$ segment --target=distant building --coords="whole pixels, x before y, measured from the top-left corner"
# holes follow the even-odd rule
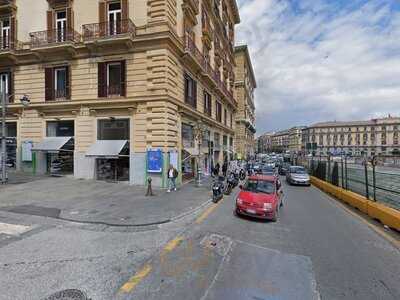
[[[259,153],[278,152],[286,152],[297,153],[302,150],[302,131],[305,127],[295,127],[277,132],[267,133],[260,136],[257,140]]]
[[[257,138],[257,152],[260,153],[265,153],[272,152],[272,137],[274,133],[266,133]]]
[[[383,155],[400,154],[399,138],[400,122],[400,117],[386,117],[388,118],[375,119],[364,121],[336,122],[338,121],[317,123],[303,129],[302,134],[302,149],[305,153],[317,155],[332,155],[344,153],[352,155],[366,155],[371,156],[381,154]]]

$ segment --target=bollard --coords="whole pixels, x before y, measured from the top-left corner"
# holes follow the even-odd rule
[[[148,183],[147,186],[147,191],[145,196],[154,196],[152,189],[152,181],[151,177],[148,177],[147,182]]]

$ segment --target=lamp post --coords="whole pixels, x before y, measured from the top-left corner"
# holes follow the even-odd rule
[[[195,137],[197,141],[198,150],[197,161],[197,186],[199,187],[202,185],[201,180],[200,162],[201,154],[201,147],[203,136],[206,130],[207,130],[205,125],[200,119],[196,124],[194,128],[194,131]]]

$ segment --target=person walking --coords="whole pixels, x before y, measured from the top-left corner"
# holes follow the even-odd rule
[[[171,190],[177,191],[176,190],[176,179],[178,176],[178,171],[174,168],[172,164],[170,164],[168,171],[168,175],[167,173],[168,179],[168,188],[167,192],[171,192]]]
[[[215,176],[218,176],[220,171],[220,166],[218,161],[217,164],[215,166]]]
[[[222,172],[224,177],[226,177],[226,175],[228,167],[227,161],[225,160],[222,166]]]

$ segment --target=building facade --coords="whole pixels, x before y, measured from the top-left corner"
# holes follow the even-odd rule
[[[31,0],[0,0],[0,87],[7,95],[7,126],[10,137],[10,158],[14,155],[17,168],[40,173],[57,172],[87,179],[126,181],[132,184],[145,184],[148,175],[152,176],[154,185],[165,186],[167,166],[172,163],[187,177],[193,176],[198,165],[206,174],[214,162],[221,161],[232,151],[235,126],[234,114],[237,108],[237,102],[234,97],[235,67],[234,45],[235,25],[240,21],[236,0],[216,0],[35,0],[34,6]],[[19,102],[23,97],[25,106]]]
[[[235,49],[235,59],[236,65],[235,72],[236,76],[235,87],[235,97],[238,103],[238,107],[236,115],[235,141],[237,156],[239,159],[243,159],[255,156],[255,149],[256,145],[255,136],[256,129],[255,128],[255,115],[254,92],[257,86],[252,64],[247,46],[237,46]]]
[[[294,127],[289,130],[289,140],[288,149],[290,153],[300,153],[302,150],[302,134],[304,127]]]
[[[321,155],[336,155],[345,154],[357,156],[364,155],[370,156],[377,155],[390,155],[394,154],[399,155],[400,153],[399,137],[400,133],[400,118],[394,117],[386,117],[388,118],[375,119],[364,121],[342,122],[329,122],[317,123],[308,127],[303,130],[303,135],[302,147],[304,152],[308,154]]]
[[[272,152],[272,137],[274,133],[265,133],[257,138],[258,153],[268,153]]]

